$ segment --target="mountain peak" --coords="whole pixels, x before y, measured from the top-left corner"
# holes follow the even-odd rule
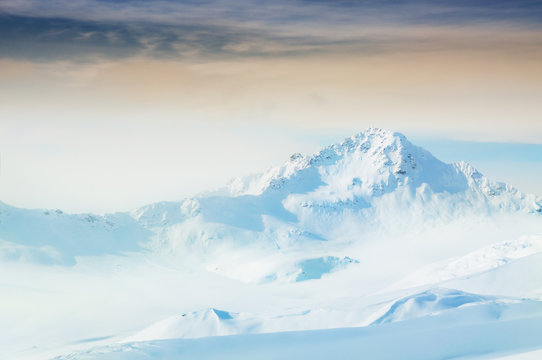
[[[403,134],[389,130],[378,128],[368,128],[363,131],[357,133],[339,142],[322,149],[332,149],[344,152],[368,149],[372,147],[387,146],[394,144],[398,147],[402,147],[412,145]]]
[[[365,130],[345,139],[340,142],[327,147],[312,157],[312,163],[330,163],[326,160],[334,161],[350,153],[359,153],[365,156],[379,157],[386,160],[381,166],[390,165],[391,162],[398,163],[408,158],[412,158],[413,154],[423,152],[423,156],[432,156],[426,151],[411,144],[403,134],[378,128],[369,128]]]
[[[368,172],[371,167],[374,171],[385,171],[402,177],[416,171],[419,162],[423,162],[428,159],[438,162],[430,153],[410,143],[403,134],[379,128],[367,128],[367,129],[344,139],[342,141],[326,147],[313,155],[305,156],[298,153],[293,154],[283,165],[273,167],[264,174],[232,180],[229,186],[229,191],[232,195],[253,194],[260,194],[269,188],[282,188],[285,183],[304,172],[314,178],[314,172],[322,172],[323,168],[348,166]]]
[[[234,180],[228,188],[229,195],[260,195],[268,192],[279,191],[285,194],[306,194],[310,193],[329,202],[355,201],[372,204],[372,199],[401,189],[411,193],[422,192],[457,194],[467,191],[489,197],[492,204],[498,199],[498,207],[510,207],[499,202],[514,203],[513,207],[524,207],[516,204],[523,203],[523,194],[506,184],[493,183],[466,162],[455,164],[448,164],[439,160],[426,150],[413,144],[401,133],[379,128],[368,128],[339,142],[324,148],[313,155],[305,156],[295,153],[282,165],[275,167],[260,175]],[[479,203],[488,203],[485,199]]]
[[[405,136],[401,133],[385,129],[373,127],[370,127],[366,129],[355,134],[350,137],[346,138],[341,144],[348,142],[359,143],[369,141],[391,142],[396,141],[403,142],[408,141]]]

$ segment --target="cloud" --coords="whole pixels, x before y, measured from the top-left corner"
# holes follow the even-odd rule
[[[443,47],[479,47],[482,43],[471,36],[485,30],[486,47],[507,39],[507,32],[530,31],[537,34],[528,41],[540,40],[540,18],[542,7],[527,1],[519,1],[513,7],[505,2],[457,1],[280,1],[270,2],[213,0],[200,2],[148,1],[119,1],[61,0],[46,2],[31,0],[1,1],[3,13],[0,17],[0,54],[4,58],[50,61],[60,60],[89,61],[145,56],[155,58],[204,61],[248,57],[277,57],[352,52],[367,54],[395,51],[419,51],[438,50]]]
[[[382,24],[435,23],[439,24],[446,19],[464,22],[510,21],[540,23],[542,6],[538,1],[518,0],[513,2],[500,0],[386,0],[382,1],[370,0],[277,0],[273,1],[235,0],[176,1],[168,0],[143,1],[133,0],[127,1],[105,0],[56,0],[45,2],[38,0],[2,0],[1,3],[5,13],[36,17],[53,18],[57,17],[91,21],[138,22],[157,23],[175,25],[186,23],[232,25],[241,23],[266,25],[305,24],[318,23],[323,25]]]
[[[317,51],[349,42],[337,40],[333,45],[329,39],[316,37],[302,37],[295,35],[284,36],[220,25],[190,24],[167,25],[144,23],[125,23],[101,22],[60,18],[48,18],[8,15],[0,15],[0,52],[4,58],[21,59],[36,61],[53,61],[60,60],[91,61],[101,59],[116,59],[136,56],[146,56],[151,58],[200,59],[215,60],[219,58],[290,55]],[[367,43],[374,43],[369,38]]]
[[[136,54],[143,45],[139,36],[124,27],[111,24],[99,24],[68,19],[50,19],[3,15],[0,19],[0,50],[3,57],[28,59],[35,60],[80,59],[105,56],[110,57],[126,57]]]

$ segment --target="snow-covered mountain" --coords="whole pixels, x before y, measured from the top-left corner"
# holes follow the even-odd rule
[[[68,215],[59,210],[23,210],[0,203],[0,256],[5,259],[25,259],[47,263],[74,265],[76,256],[102,255],[149,249],[171,253],[182,252],[188,247],[190,251],[213,252],[224,247],[253,247],[271,249],[315,248],[323,242],[352,243],[376,233],[405,233],[410,229],[447,224],[465,217],[483,217],[487,219],[506,213],[539,215],[542,210],[542,199],[525,194],[506,184],[491,181],[465,162],[449,164],[441,162],[425,150],[412,144],[400,133],[371,128],[309,156],[294,154],[283,165],[272,168],[264,173],[234,180],[222,189],[178,202],[162,202],[145,206],[129,214],[119,213],[102,216],[90,214]],[[261,273],[262,278],[276,275]]]
[[[405,226],[440,224],[466,216],[491,216],[508,212],[538,213],[542,211],[542,201],[533,195],[526,195],[506,184],[491,181],[465,162],[450,164],[443,163],[423,149],[413,145],[401,134],[378,129],[369,129],[326,148],[313,156],[292,155],[287,162],[262,174],[234,180],[226,187],[218,191],[176,203],[161,203],[143,207],[132,214],[135,218],[148,229],[162,229],[184,224],[187,241],[200,244],[235,237],[235,242],[244,237],[243,233],[250,232],[251,241],[272,242],[276,247],[286,247],[309,241],[354,241],[362,234],[374,231],[404,231]],[[192,224],[198,229],[203,224],[214,224],[211,233],[195,235]],[[356,237],[352,238],[352,226],[356,227]]]
[[[321,335],[306,330],[369,326],[369,338],[385,339],[386,330],[404,334],[409,323],[428,336],[439,323],[453,324],[442,335],[461,333],[473,335],[476,327],[486,332],[512,324],[515,332],[529,334],[523,322],[540,316],[542,293],[542,198],[526,194],[506,184],[491,181],[465,162],[446,164],[397,133],[371,128],[309,156],[294,154],[285,163],[260,174],[233,180],[221,189],[176,202],[162,202],[144,206],[132,212],[101,215],[64,213],[59,210],[26,210],[0,203],[0,284],[8,296],[0,297],[0,307],[19,309],[0,316],[0,326],[7,326],[33,313],[39,326],[22,325],[4,339],[10,358],[42,358],[47,351],[51,354],[101,343],[111,347],[86,354],[78,353],[72,358],[117,358],[116,351],[132,356],[140,349],[162,355],[171,350],[172,358],[182,353],[176,346],[187,346],[187,353],[208,343],[167,341],[156,346],[155,340],[233,335],[231,342],[244,341],[243,335],[297,330],[309,344]],[[504,352],[524,346],[542,347],[542,341],[502,343]],[[255,337],[265,347],[281,347],[273,338]],[[27,336],[40,346],[33,348],[22,339]],[[139,349],[133,341],[144,341]],[[59,316],[70,320],[56,322]],[[442,349],[443,356],[454,355]]]

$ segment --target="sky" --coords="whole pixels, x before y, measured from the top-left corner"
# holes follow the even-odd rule
[[[179,199],[223,185],[229,178],[262,171],[285,160],[293,152],[311,153],[371,126],[397,130],[445,161],[467,160],[493,179],[506,181],[524,191],[542,195],[542,4],[538,1],[425,0],[409,1],[267,1],[237,0],[180,1],[0,0],[0,200],[16,206],[35,208],[60,208],[69,212],[106,212],[130,210],[150,202]]]

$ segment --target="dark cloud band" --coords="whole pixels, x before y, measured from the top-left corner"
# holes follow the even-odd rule
[[[94,1],[86,0],[46,2],[28,0],[2,1],[4,13],[0,15],[0,56],[4,58],[50,61],[61,60],[86,61],[144,56],[159,58],[196,59],[200,61],[208,59],[259,56],[284,56],[341,51],[356,51],[368,54],[400,49],[422,49],[428,38],[413,38],[401,31],[420,27],[459,26],[501,23],[508,25],[536,28],[542,23],[542,5],[538,2],[521,0],[515,1],[396,1],[312,1],[279,1],[269,2],[213,0],[209,1],[112,1],[108,0]],[[367,30],[378,29],[378,34]]]

